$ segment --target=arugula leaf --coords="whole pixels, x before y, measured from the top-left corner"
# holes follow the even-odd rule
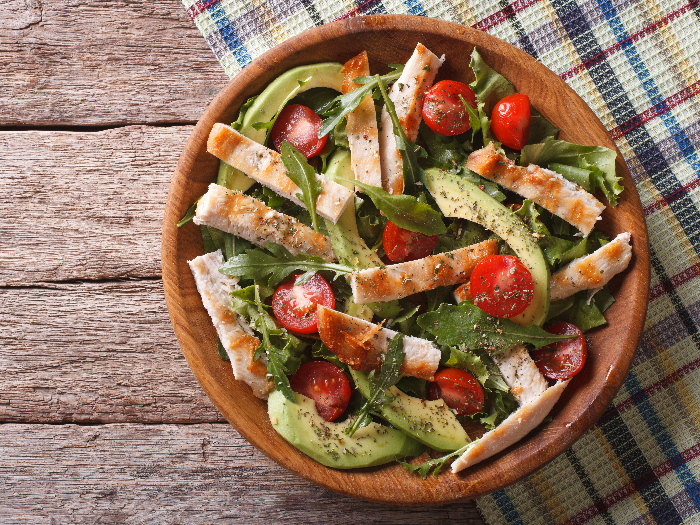
[[[419,465],[413,465],[407,462],[398,460],[398,463],[402,466],[406,468],[411,472],[417,472],[425,480],[432,469],[433,470],[433,474],[437,479],[439,471],[442,469],[446,462],[453,458],[461,456],[467,449],[470,446],[478,441],[478,439],[466,445],[461,448],[442,457],[431,459]]]
[[[575,336],[559,336],[550,334],[538,326],[523,327],[507,319],[499,319],[488,315],[482,310],[468,301],[464,301],[458,305],[443,304],[435,311],[431,311],[421,315],[418,319],[418,324],[427,331],[435,336],[438,344],[452,346],[462,345],[466,348],[471,349],[487,348],[496,350],[512,346],[519,343],[528,343],[540,348],[546,345],[571,338]]]
[[[324,189],[316,178],[316,172],[308,163],[306,158],[293,146],[289,142],[284,141],[281,146],[280,151],[282,160],[287,172],[288,177],[301,189],[301,193],[295,194],[305,205],[311,216],[312,225],[315,232],[319,232],[319,225],[318,216],[316,212],[316,200]]]
[[[254,359],[258,359],[263,352],[267,355],[267,374],[272,377],[276,389],[281,391],[286,398],[293,402],[296,401],[294,393],[290,386],[287,374],[293,374],[298,368],[300,364],[300,357],[293,354],[293,341],[287,337],[285,346],[280,348],[272,343],[270,335],[282,335],[286,331],[268,328],[268,322],[269,314],[264,310],[265,306],[260,299],[260,286],[254,285],[255,301],[259,316],[253,326],[262,334],[261,345],[255,350]]]
[[[271,255],[260,249],[248,249],[245,254],[232,257],[219,268],[220,272],[230,276],[236,276],[246,279],[261,280],[267,278],[269,286],[274,286],[280,282],[296,270],[302,270],[306,273],[296,282],[302,284],[303,280],[308,280],[318,271],[324,270],[333,271],[337,276],[353,272],[355,268],[335,263],[329,263],[319,257],[304,254],[300,254],[295,257],[284,247],[271,243],[266,243],[266,247],[271,253]]]
[[[396,70],[380,77],[358,77],[352,81],[363,86],[346,94],[338,96],[332,103],[329,109],[323,113],[328,117],[323,120],[317,137],[321,138],[331,132],[346,115],[356,109],[361,103],[367,95],[371,95],[378,85],[377,78],[381,78],[381,82],[391,83],[400,77],[403,67],[391,66],[389,67],[396,67]]]
[[[442,215],[427,204],[420,202],[416,197],[404,194],[398,195],[392,195],[380,188],[354,180],[339,177],[339,179],[350,182],[363,189],[365,194],[369,196],[377,208],[386,215],[389,220],[401,228],[429,235],[440,235],[446,233],[447,229],[442,221]]]
[[[376,77],[379,89],[385,104],[385,108],[391,119],[397,148],[400,154],[402,161],[403,181],[405,193],[413,193],[415,188],[415,183],[419,181],[427,186],[427,181],[425,173],[418,163],[418,152],[422,152],[425,157],[424,151],[409,139],[404,131],[395,109],[393,102],[389,97],[381,78],[377,75]]]
[[[379,375],[377,378],[374,370],[369,373],[368,378],[370,390],[369,396],[362,407],[358,416],[350,427],[345,431],[351,437],[358,429],[367,424],[371,414],[380,410],[381,406],[392,402],[394,398],[386,392],[390,387],[395,385],[401,378],[400,370],[404,360],[405,356],[403,349],[403,340],[405,335],[398,333],[388,342],[388,351],[383,355],[383,359]]]
[[[607,324],[607,322],[602,312],[610,306],[614,300],[613,295],[605,288],[599,292],[589,301],[589,290],[584,290],[562,301],[572,300],[572,306],[565,310],[555,317],[553,317],[552,322],[569,322],[576,325],[584,333],[593,328]]]
[[[436,253],[442,253],[451,251],[478,243],[486,240],[488,236],[485,229],[481,226],[473,222],[462,219],[455,219],[447,228],[447,232],[439,237],[436,249]]]
[[[190,206],[183,217],[178,221],[177,226],[179,228],[188,223],[192,221],[196,213],[197,204],[201,198],[200,197]]]
[[[230,361],[230,359],[220,339],[217,336],[217,352],[220,359],[224,361]]]
[[[579,145],[560,140],[555,140],[550,138],[541,143],[527,145],[522,150],[520,164],[524,166],[531,164],[545,165],[554,164],[566,165],[584,169],[590,171],[589,187],[593,190],[597,188],[601,190],[609,202],[611,206],[616,206],[623,188],[620,183],[621,178],[616,176],[615,169],[616,152],[611,149],[599,146],[589,146]],[[564,177],[569,178],[571,173],[561,173]],[[568,179],[578,183],[576,177]]]

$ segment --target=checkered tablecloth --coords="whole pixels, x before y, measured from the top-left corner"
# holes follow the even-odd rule
[[[603,122],[626,160],[639,191],[649,230],[652,273],[650,303],[641,345],[625,384],[597,425],[564,454],[522,482],[477,501],[486,523],[567,524],[670,524],[700,521],[700,278],[700,0],[476,0],[182,0],[188,12],[230,77],[276,44],[307,29],[342,18],[370,14],[409,14],[439,18],[478,28],[511,43],[540,60],[576,90]]]

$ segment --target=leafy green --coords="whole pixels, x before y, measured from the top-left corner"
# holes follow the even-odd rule
[[[450,347],[450,356],[445,365],[451,368],[458,368],[467,371],[473,375],[483,384],[489,377],[489,369],[479,356],[473,353],[464,351],[454,347]]]
[[[411,472],[417,472],[425,480],[432,469],[433,471],[433,476],[437,478],[440,471],[442,469],[446,462],[453,458],[459,457],[472,445],[479,440],[475,440],[459,449],[444,456],[437,458],[431,459],[419,465],[413,465],[407,462],[398,460],[398,463],[402,466],[406,468]]]
[[[316,87],[297,94],[289,103],[305,105],[317,114],[322,114],[330,108],[333,102],[338,95],[337,91],[331,88],[323,87]]]
[[[305,156],[300,153],[297,149],[288,142],[284,141],[281,146],[280,151],[282,160],[287,172],[288,177],[301,189],[301,193],[295,194],[305,205],[311,216],[312,225],[315,232],[319,232],[319,225],[318,216],[316,212],[316,202],[323,189],[316,177],[316,173],[308,163]]]
[[[400,379],[396,385],[401,391],[420,399],[426,399],[428,395],[428,388],[426,380],[410,376],[405,376]]]
[[[267,307],[263,303],[261,297],[261,286],[257,285],[235,291],[231,294],[234,302],[234,311],[240,313],[243,309],[250,314],[249,318],[251,327],[261,334],[261,344],[255,351],[253,358],[257,361],[264,353],[267,358],[267,374],[272,377],[276,389],[280,390],[288,400],[295,402],[295,398],[287,376],[295,373],[301,364],[301,354],[306,344],[290,334],[285,330],[277,328],[273,318],[265,311]],[[263,288],[263,297],[269,296],[271,290]]]
[[[260,280],[268,278],[269,285],[274,286],[280,282],[296,270],[301,270],[305,272],[296,282],[300,284],[311,278],[316,271],[326,270],[335,272],[336,276],[354,272],[353,267],[328,262],[318,257],[305,254],[300,254],[295,257],[285,247],[267,242],[266,247],[269,253],[259,249],[248,249],[245,254],[235,256],[231,258],[219,268],[220,272],[230,276],[235,276],[247,279]]]
[[[487,234],[485,229],[479,225],[473,222],[461,219],[455,219],[447,228],[447,232],[439,237],[435,252],[440,253],[451,251],[478,243],[487,239]]]
[[[487,116],[501,99],[517,92],[513,84],[486,64],[475,47],[471,56],[470,66],[475,74],[475,81],[470,84],[479,102],[484,105],[480,107],[480,114]],[[555,127],[531,105],[531,122],[528,143],[542,142],[547,138],[556,138],[559,130]],[[484,145],[488,145],[487,136],[491,131],[485,130],[484,135]]]
[[[582,172],[577,172],[574,177],[570,179],[583,187],[588,187],[592,190],[597,188],[601,190],[611,205],[615,206],[624,187],[620,184],[621,178],[616,176],[615,171],[616,151],[599,146],[586,146],[575,144],[560,140],[548,139],[541,143],[528,145],[523,148],[520,161],[521,165],[536,164],[541,166],[555,164],[571,166],[590,171],[588,184],[580,184]],[[563,170],[568,172],[560,174],[565,177],[571,177],[573,173]]]
[[[334,100],[323,113],[327,118],[323,120],[319,132],[319,138],[323,137],[336,127],[341,120],[349,113],[355,110],[361,103],[367,95],[373,95],[373,91],[378,88],[378,78],[384,83],[391,83],[400,77],[403,66],[389,66],[397,69],[388,74],[382,76],[366,77],[358,77],[352,81],[363,86],[348,93],[338,96]]]
[[[374,370],[370,372],[368,376],[369,386],[369,395],[366,401],[362,407],[358,416],[353,423],[345,432],[351,437],[358,429],[367,424],[371,417],[370,414],[377,412],[381,409],[381,406],[391,403],[395,398],[387,393],[390,387],[396,385],[401,377],[400,371],[405,355],[403,348],[404,334],[396,334],[392,339],[388,341],[388,349],[384,356],[379,375],[377,378]]]
[[[573,300],[573,304],[568,308],[550,320],[552,323],[561,322],[567,322],[575,324],[583,333],[593,328],[607,324],[606,320],[602,313],[615,301],[608,288],[604,287],[603,289],[596,293],[589,302],[589,297],[590,291],[586,290],[580,291],[568,299]]]
[[[196,213],[197,204],[201,198],[200,197],[190,206],[183,217],[178,221],[177,226],[178,228],[192,221]]]
[[[442,221],[442,215],[427,204],[420,202],[416,197],[404,194],[392,195],[380,188],[366,184],[356,180],[341,178],[343,180],[349,181],[364,190],[365,194],[369,196],[375,205],[391,222],[404,229],[430,235],[440,235],[446,233],[447,229]]]
[[[428,332],[434,335],[438,344],[452,346],[462,345],[469,349],[500,349],[513,346],[519,343],[528,343],[533,345],[537,348],[559,341],[572,338],[574,336],[557,336],[549,333],[537,326],[523,327],[507,319],[499,319],[488,315],[482,310],[468,301],[464,301],[458,305],[443,304],[435,311],[430,311],[418,317],[418,324]]]
[[[383,82],[377,74],[376,78],[378,87],[384,101],[386,110],[391,119],[396,143],[396,147],[400,154],[402,161],[404,193],[413,193],[415,188],[415,183],[420,181],[422,184],[427,185],[425,173],[418,163],[418,152],[425,152],[409,139],[404,131],[395,109],[394,103],[389,97]]]
[[[220,339],[218,337],[217,339],[217,352],[220,359],[224,361],[230,361],[230,359]]]

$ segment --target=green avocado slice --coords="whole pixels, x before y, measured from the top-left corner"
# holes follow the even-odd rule
[[[389,404],[381,407],[381,417],[395,427],[424,444],[438,451],[450,452],[458,449],[470,442],[468,435],[454,414],[446,405],[443,400],[428,401],[405,394],[395,387],[390,387],[390,394],[396,398]],[[363,396],[368,397],[370,388],[366,374],[350,369],[351,374],[359,391]]]
[[[290,97],[313,88],[324,87],[342,91],[343,76],[342,71],[343,65],[339,63],[321,63],[311,65],[301,66],[290,70],[277,77],[255,100],[245,114],[239,132],[243,135],[263,145],[267,135],[268,129],[254,129],[253,124],[257,122],[268,122],[273,118]],[[217,183],[230,189],[243,192],[250,188],[254,181],[241,172],[221,161],[218,176]]]
[[[384,464],[400,458],[416,456],[422,453],[425,448],[422,444],[400,431],[375,423],[371,424],[356,431],[352,437],[346,436],[345,431],[352,423],[348,420],[340,423],[328,422],[322,419],[316,410],[314,401],[300,394],[296,394],[296,403],[291,402],[279,391],[275,391],[270,394],[268,401],[268,413],[274,429],[284,438],[298,449],[323,465],[339,469],[363,468]]]
[[[534,235],[523,222],[504,206],[466,179],[436,168],[430,168],[425,171],[428,184],[428,189],[445,216],[461,218],[477,223],[501,237],[515,252],[520,260],[531,273],[534,286],[533,300],[523,313],[510,319],[515,322],[524,326],[536,325],[541,326],[546,319],[550,300],[549,280],[550,276],[548,265]]]

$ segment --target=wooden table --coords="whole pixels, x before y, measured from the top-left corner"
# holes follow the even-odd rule
[[[161,283],[160,234],[163,211],[171,176],[189,133],[210,100],[227,81],[224,72],[177,0],[130,2],[69,0],[7,0],[0,4],[0,184],[3,197],[0,231],[0,524],[135,523],[390,523],[482,523],[472,502],[437,508],[401,508],[361,502],[326,491],[293,476],[249,445],[221,416],[200,389],[184,359],[170,325]]]

